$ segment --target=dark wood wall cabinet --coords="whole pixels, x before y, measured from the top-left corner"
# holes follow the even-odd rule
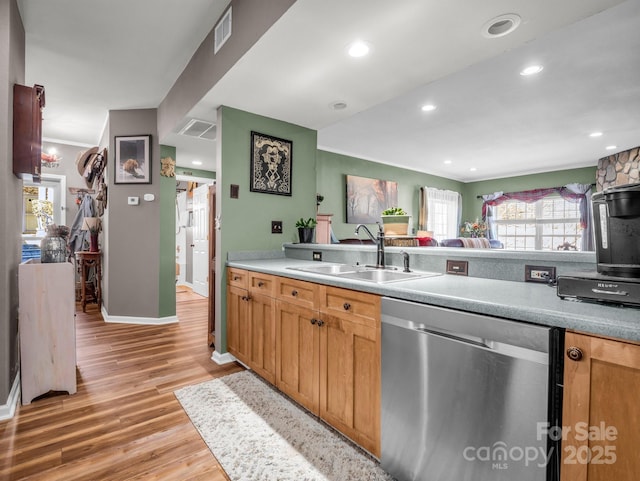
[[[45,91],[43,86],[37,84],[32,87],[14,84],[13,119],[13,172],[17,177],[35,182],[40,182],[41,172],[42,128],[42,111],[45,105]]]

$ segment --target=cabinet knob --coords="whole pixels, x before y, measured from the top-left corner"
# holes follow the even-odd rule
[[[264,286],[264,282],[258,282],[258,287],[262,287]]]
[[[322,320],[317,320],[317,326],[319,327],[321,327],[326,323]]]
[[[236,281],[240,280],[240,277],[239,276],[235,276],[234,275],[233,280]]]
[[[298,291],[296,290],[292,290],[291,294],[294,298],[295,297],[298,295]]]
[[[567,355],[570,360],[575,361],[580,361],[583,357],[583,353],[580,348],[574,346],[567,348]]]
[[[311,324],[314,325],[317,323],[315,322],[319,322],[314,318],[313,317],[310,321]]]
[[[344,310],[349,310],[351,306],[350,303],[345,302],[343,305]]]

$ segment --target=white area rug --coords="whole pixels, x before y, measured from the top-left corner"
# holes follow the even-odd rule
[[[175,395],[199,432],[232,481],[317,481],[389,481],[393,479],[379,467],[377,462],[270,387],[251,372],[244,371],[174,391]]]

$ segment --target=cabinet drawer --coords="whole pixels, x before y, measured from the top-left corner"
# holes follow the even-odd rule
[[[249,272],[245,270],[234,268],[228,268],[227,274],[227,283],[231,286],[247,289],[248,287]]]
[[[320,310],[324,312],[338,316],[345,319],[375,327],[380,326],[380,296],[373,294],[327,286],[320,286]]]
[[[253,294],[262,294],[273,298],[275,291],[275,277],[271,275],[255,272],[249,272],[249,291]]]
[[[309,282],[286,278],[278,276],[276,284],[276,298],[295,304],[313,309],[318,309],[318,285]]]

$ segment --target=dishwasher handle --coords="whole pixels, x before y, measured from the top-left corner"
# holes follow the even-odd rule
[[[422,327],[419,327],[414,330],[425,333],[469,344],[479,347],[490,349],[491,348],[483,339],[470,336],[465,336],[439,331],[434,330]]]

